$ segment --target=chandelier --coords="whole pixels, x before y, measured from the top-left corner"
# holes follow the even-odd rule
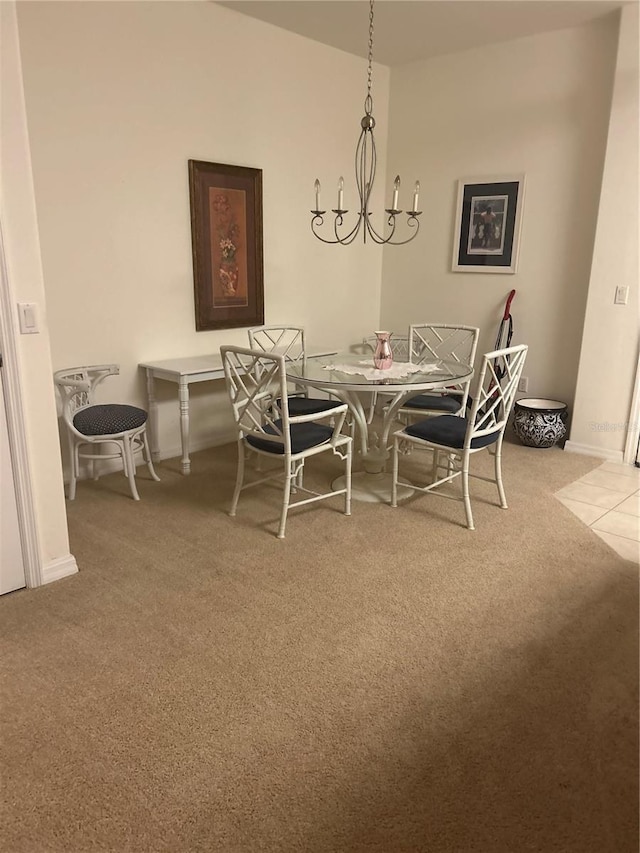
[[[368,236],[377,244],[403,245],[414,239],[419,231],[419,218],[418,201],[420,185],[416,180],[413,196],[412,210],[406,212],[407,218],[407,226],[415,230],[405,239],[393,239],[396,231],[396,217],[404,212],[398,208],[398,198],[400,186],[400,176],[394,179],[391,207],[386,210],[388,227],[390,231],[385,238],[372,225],[369,204],[376,172],[376,147],[373,132],[375,125],[371,92],[372,73],[374,0],[370,0],[367,85],[367,93],[364,104],[365,114],[361,121],[361,130],[356,149],[355,160],[355,169],[359,209],[355,223],[350,231],[345,231],[344,215],[350,212],[344,208],[344,177],[339,177],[337,207],[331,211],[335,216],[333,224],[334,237],[326,238],[317,231],[324,223],[324,216],[327,211],[320,209],[320,181],[315,179],[315,209],[312,210],[311,231],[324,243],[350,245],[362,229],[365,244]]]

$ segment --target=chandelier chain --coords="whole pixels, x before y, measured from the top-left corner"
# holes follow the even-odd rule
[[[368,56],[367,88],[367,102],[371,97],[372,75],[373,41],[374,23],[373,25],[374,13],[373,7],[374,5],[374,0],[370,0],[369,27]]]

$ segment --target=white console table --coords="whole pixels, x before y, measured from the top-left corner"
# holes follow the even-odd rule
[[[170,359],[140,363],[138,366],[146,370],[151,449],[153,461],[158,461],[160,455],[158,421],[158,407],[155,391],[155,380],[160,379],[178,384],[178,394],[182,453],[181,464],[182,473],[187,476],[190,472],[189,441],[189,384],[224,379],[224,372],[221,355],[213,354]],[[317,357],[335,354],[335,350],[307,350],[307,358]]]

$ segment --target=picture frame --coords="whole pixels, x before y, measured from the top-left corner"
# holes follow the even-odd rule
[[[467,178],[458,180],[452,270],[461,272],[500,273],[514,274],[517,270],[525,183],[525,174],[496,178]]]
[[[263,242],[262,215],[262,170],[254,168],[189,159],[188,164],[194,284],[196,331],[203,331],[260,325],[264,323]]]

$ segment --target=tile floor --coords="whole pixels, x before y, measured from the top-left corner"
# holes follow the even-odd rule
[[[640,563],[640,469],[633,466],[609,462],[605,462],[597,468],[568,486],[564,487],[555,494],[558,499],[622,557],[637,563]]]

